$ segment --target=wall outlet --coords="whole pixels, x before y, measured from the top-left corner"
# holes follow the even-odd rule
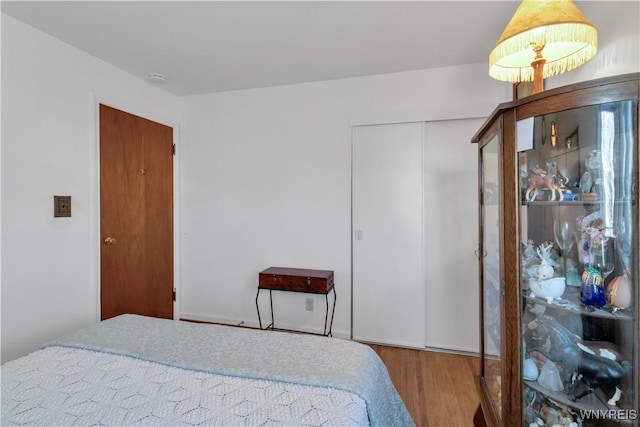
[[[313,304],[314,300],[311,298],[306,298],[306,311],[313,311]]]

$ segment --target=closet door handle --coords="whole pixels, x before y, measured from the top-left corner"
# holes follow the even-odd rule
[[[474,251],[474,253],[478,258],[483,257],[483,258],[487,256],[488,254],[489,253],[485,250],[484,249],[481,256],[480,254],[480,250],[478,249]]]
[[[116,243],[116,238],[112,237],[107,237],[104,239],[104,243],[108,245],[115,245]]]

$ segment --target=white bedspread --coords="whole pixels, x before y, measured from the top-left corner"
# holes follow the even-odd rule
[[[2,401],[0,424],[4,426],[27,425],[86,426],[90,425],[215,426],[277,425],[300,426],[368,425],[366,404],[363,399],[354,394],[333,388],[302,385],[269,380],[241,378],[179,368],[120,355],[67,347],[51,346],[2,366]]]
[[[384,363],[370,347],[356,342],[335,338],[216,325],[211,325],[160,319],[128,314],[115,317],[89,326],[52,342],[45,346],[55,345],[122,355],[182,368],[229,376],[267,380],[339,389],[358,395],[366,402],[369,424],[373,426],[388,427],[392,426],[407,427],[415,425],[391,380]]]

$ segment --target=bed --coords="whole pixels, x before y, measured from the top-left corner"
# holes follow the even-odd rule
[[[414,424],[394,386],[384,365],[375,352],[368,346],[343,339],[151,318],[137,315],[123,315],[97,323],[49,343],[27,356],[5,363],[1,368],[1,400],[0,424],[4,426],[23,425],[141,425],[166,426],[183,425],[228,426],[278,425],[301,426],[410,426]]]

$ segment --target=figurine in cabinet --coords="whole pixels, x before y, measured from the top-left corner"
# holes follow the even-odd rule
[[[526,345],[530,352],[539,352],[558,367],[564,388],[571,400],[579,399],[601,387],[617,386],[625,375],[630,372],[631,366],[629,360],[624,360],[620,351],[611,343],[595,343],[597,353],[593,350],[586,343],[567,329],[549,317],[540,316],[527,325],[525,336]],[[584,389],[580,390],[579,379],[583,380],[585,385]]]
[[[550,200],[561,200],[563,197],[562,189],[558,183],[556,176],[539,167],[535,167],[528,178],[528,187],[525,194],[526,200],[531,201],[535,200],[543,189],[550,191]]]
[[[600,194],[598,194],[601,190],[601,167],[602,169],[601,154],[598,150],[592,150],[589,154],[585,162],[585,166],[586,170],[582,176],[580,182],[580,189],[583,194],[590,195],[586,199],[597,200]]]

